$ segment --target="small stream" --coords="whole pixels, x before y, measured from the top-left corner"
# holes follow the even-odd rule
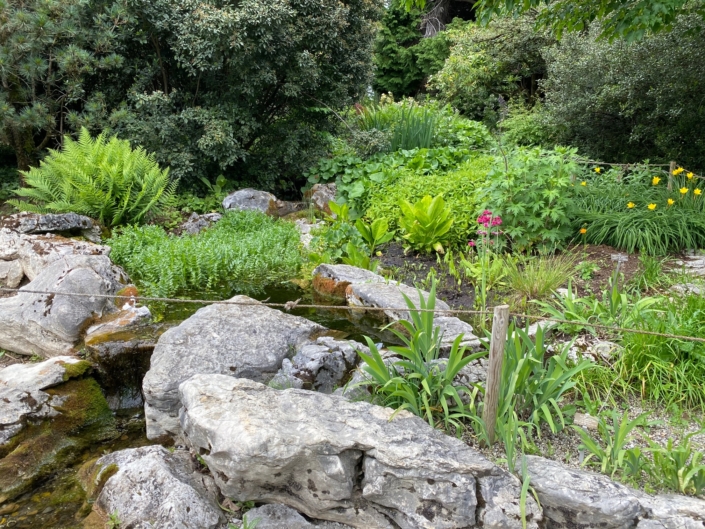
[[[88,514],[90,506],[85,504],[85,495],[77,479],[77,473],[83,464],[106,453],[127,448],[154,444],[145,437],[143,407],[133,407],[116,412],[119,437],[109,442],[94,445],[73,465],[58,472],[31,491],[0,507],[0,528],[67,529],[80,528],[82,519]],[[363,316],[353,322],[347,317],[349,311],[330,309],[304,309],[292,309],[291,314],[307,318],[339,333],[338,337],[356,340],[364,343],[364,335],[370,336],[375,341],[394,342],[392,333],[380,331],[378,321]],[[300,299],[302,304],[330,304],[315,297],[312,292],[292,285],[271,288],[251,297],[276,303],[283,303]],[[175,303],[158,308],[165,324],[175,324],[189,317],[205,304]],[[146,360],[134,364],[141,373],[125,372],[127,378],[141,380],[149,365]],[[216,294],[206,295],[201,292],[189,297],[201,299],[226,299],[230,297]],[[98,373],[96,379],[102,383]],[[109,390],[113,392],[117,389],[113,387]],[[108,395],[109,403],[112,396]]]

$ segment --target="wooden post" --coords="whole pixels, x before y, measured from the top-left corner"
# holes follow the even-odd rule
[[[503,359],[509,321],[509,305],[502,305],[494,308],[494,312],[492,330],[486,386],[484,399],[483,420],[487,429],[488,439],[491,446],[495,442],[495,430],[499,399]]]
[[[675,161],[671,161],[670,163],[667,187],[668,191],[672,191],[673,185],[673,174],[677,167],[677,163]]]

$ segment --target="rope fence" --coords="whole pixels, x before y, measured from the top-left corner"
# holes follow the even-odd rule
[[[408,312],[410,307],[383,307],[348,305],[302,304],[298,300],[281,303],[274,303],[266,301],[242,301],[220,300],[186,299],[142,296],[129,296],[113,294],[92,294],[63,292],[0,287],[0,292],[36,294],[51,296],[64,296],[82,298],[114,299],[123,302],[154,302],[211,305],[215,304],[226,305],[259,306],[282,309],[288,312],[294,309],[344,310],[368,312],[378,312],[391,311]],[[700,343],[705,343],[705,338],[687,336],[630,328],[626,328],[600,324],[554,318],[528,314],[510,312],[509,317],[559,324],[566,324],[592,328],[596,330],[605,330],[613,332],[639,334]],[[427,309],[415,308],[416,312],[431,312],[446,315],[490,315],[495,312],[488,310],[454,309]]]

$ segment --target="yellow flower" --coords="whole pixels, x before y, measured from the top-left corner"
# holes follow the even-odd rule
[[[658,185],[658,184],[661,180],[661,178],[656,176],[654,176],[652,180],[652,185]]]
[[[652,203],[647,206],[649,210],[655,210],[657,206],[655,203]]]
[[[701,195],[702,191],[698,188],[697,187],[694,191],[694,194],[697,196]]]
[[[694,174],[692,172],[688,172],[686,175],[687,178],[691,180],[694,178]]]
[[[635,207],[635,203],[631,202],[630,201],[627,205],[627,208],[631,209]]]
[[[600,174],[602,170],[600,167],[595,167],[594,170],[597,174]]]
[[[586,181],[582,181],[580,185],[583,186],[587,186],[587,182]]]
[[[668,202],[668,206],[671,206],[676,202],[672,199],[670,198],[666,201]]]
[[[679,192],[683,195],[687,194],[689,190],[688,189],[687,187],[683,187],[679,189]]]
[[[583,235],[587,233],[587,229],[585,228],[581,228],[580,230],[580,234],[584,234]]]
[[[685,170],[681,167],[678,167],[678,168],[674,170],[672,174],[675,176],[676,176],[682,173]]]

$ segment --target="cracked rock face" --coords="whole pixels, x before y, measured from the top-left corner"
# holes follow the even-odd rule
[[[225,520],[217,503],[217,490],[211,477],[197,471],[197,467],[188,453],[181,451],[171,453],[160,445],[118,451],[102,457],[86,472],[89,478],[84,486],[95,500],[91,518],[106,522],[110,514],[117,513],[122,527],[146,528],[215,529]]]
[[[371,271],[344,264],[321,264],[314,269],[313,274],[312,286],[317,293],[327,297],[345,299],[347,287],[352,284],[383,284],[387,282],[385,278]]]
[[[143,387],[148,438],[155,439],[167,435],[178,435],[181,431],[178,419],[179,404],[178,385],[195,374],[221,374],[233,377],[242,377],[266,383],[274,377],[282,366],[283,360],[293,355],[296,349],[324,334],[327,330],[323,327],[306,319],[271,309],[246,296],[237,296],[230,300],[254,303],[253,305],[230,305],[214,304],[201,309],[178,326],[167,330],[159,339],[152,355],[149,370],[143,380]]]
[[[393,410],[361,402],[350,402],[340,397],[297,389],[275,390],[253,381],[218,375],[197,375],[182,383],[179,389],[181,404],[180,421],[188,443],[203,456],[224,495],[237,501],[256,501],[285,504],[313,518],[344,523],[356,528],[392,528],[395,524],[404,529],[459,529],[483,523],[486,528],[521,528],[521,521],[515,515],[519,481],[493,464],[462,442],[431,428],[421,419],[402,411],[390,422]],[[528,505],[529,527],[536,528],[541,518],[539,507],[529,498]]]
[[[0,347],[20,354],[48,357],[70,354],[78,341],[82,332],[94,318],[116,309],[109,299],[90,295],[112,295],[120,288],[119,277],[108,257],[101,255],[92,256],[72,255],[55,261],[43,270],[27,285],[12,297],[0,299]],[[83,297],[63,296],[59,294],[44,294],[22,293],[23,290],[75,293],[86,295]]]
[[[632,490],[625,486],[614,482],[607,476],[568,468],[560,463],[536,456],[526,456],[527,469],[531,479],[531,485],[537,493],[547,522],[546,529],[573,528],[593,528],[624,529],[635,527],[639,518],[645,513],[639,500]]]
[[[311,389],[325,393],[331,393],[341,386],[348,373],[357,364],[359,357],[357,351],[369,354],[369,348],[357,342],[344,340],[337,340],[331,337],[319,337],[315,343],[308,343],[299,348],[291,360],[287,358],[283,360],[282,368],[272,380],[270,386],[281,389],[294,388],[299,388]]]

